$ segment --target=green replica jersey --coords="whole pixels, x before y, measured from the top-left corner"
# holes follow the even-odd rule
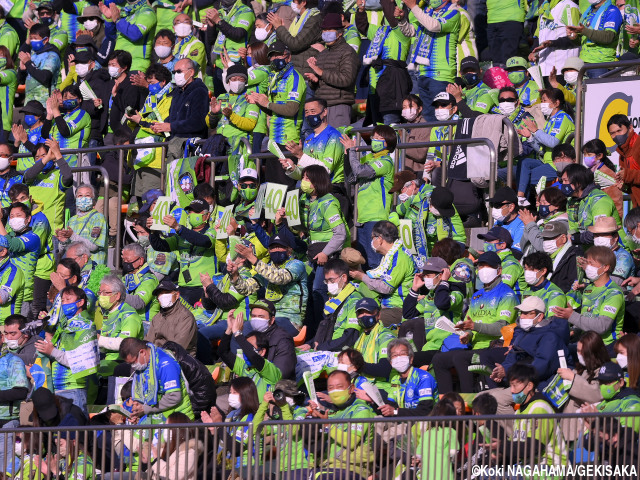
[[[61,315],[51,342],[58,350],[66,353],[69,362],[73,365],[72,356],[79,361],[87,356],[85,349],[91,350],[92,344],[97,350],[97,332],[93,323],[86,312],[82,311],[72,318],[68,319]],[[51,372],[54,390],[68,390],[86,388],[88,384],[88,376],[97,371],[97,365],[94,367],[87,365],[87,368],[77,370],[74,374],[71,368],[52,359]]]
[[[239,293],[233,285],[229,276],[230,275],[224,275],[216,285],[222,294],[230,294],[237,300],[237,304],[231,308],[223,309],[217,306],[212,315],[202,321],[204,326],[211,326],[221,319],[226,319],[230,310],[242,311],[246,319],[250,318],[250,309],[249,305],[253,303],[258,297],[254,294],[244,296]],[[243,266],[238,272],[241,278],[245,279],[245,280],[252,277],[251,271]]]
[[[20,42],[19,37],[17,33],[14,28],[9,25],[3,18],[0,22],[0,46],[4,46],[8,49],[12,58],[16,55]]]
[[[150,3],[155,9],[157,20],[156,31],[159,31],[163,29],[168,29],[173,32],[173,21],[181,12],[175,11],[175,5],[179,2],[175,2],[172,0],[155,0]],[[200,20],[194,16],[194,20]]]
[[[69,473],[66,477],[69,480],[92,480],[96,479],[93,462],[89,455],[82,452],[80,452],[78,457],[75,460],[71,466]]]
[[[0,325],[4,325],[4,320],[9,316],[15,314],[20,314],[24,296],[25,278],[21,269],[16,266],[7,258],[0,261]],[[3,300],[6,295],[6,301]]]
[[[198,233],[209,236],[212,246],[208,248],[194,246],[178,235],[174,235],[166,238],[166,242],[170,245],[170,251],[174,251],[179,252],[180,269],[179,286],[191,287],[202,286],[200,278],[200,273],[208,273],[212,275],[218,273],[218,260],[214,250],[215,240],[215,231],[211,228],[207,227]]]
[[[615,218],[618,225],[621,225],[620,217],[611,197],[598,188],[593,188],[587,187],[588,193],[580,199],[570,197],[567,204],[567,209],[570,232],[582,232],[587,231],[588,227],[593,226],[598,217],[606,216]]]
[[[463,320],[462,315],[465,297],[460,291],[454,290],[450,291],[450,308],[447,310],[441,310],[436,307],[434,302],[435,290],[430,290],[426,296],[418,301],[417,308],[422,314],[425,322],[426,336],[426,342],[422,349],[423,351],[436,350],[440,350],[443,342],[451,333],[435,328],[435,323],[442,315],[449,319],[454,323]],[[411,290],[409,295],[416,295]]]
[[[521,105],[525,107],[529,107],[536,103],[538,103],[540,98],[539,87],[534,80],[530,79],[521,86],[516,88]]]
[[[128,3],[121,11],[121,18],[116,22],[117,36],[115,50],[124,50],[130,52],[133,60],[130,71],[146,71],[151,62],[151,54],[153,50],[155,30],[157,22],[156,14],[146,0],[139,0],[132,4]],[[130,32],[138,30],[132,37]]]
[[[353,283],[349,283],[339,292],[337,296],[329,298],[325,305],[323,313],[326,315],[332,315],[341,304],[341,306],[336,317],[333,331],[332,340],[340,339],[347,329],[356,329],[359,333],[363,331],[358,321],[355,308],[356,303],[364,296],[357,290],[357,285]]]
[[[303,194],[304,217],[306,220],[311,242],[328,242],[333,237],[333,233],[332,229],[340,225],[344,225],[348,229],[338,200],[331,194],[327,194],[319,199],[311,200],[307,194]],[[348,242],[351,241],[348,234],[345,242],[345,246],[349,246]]]
[[[421,456],[422,460],[421,473],[421,479],[453,480],[456,478],[454,464],[451,458],[451,452],[460,450],[460,446],[456,429],[452,427],[433,425],[422,434],[418,443],[417,450]]]
[[[52,79],[50,83],[44,84],[39,81],[28,73],[25,82],[25,97],[24,102],[25,104],[32,100],[37,100],[44,106],[50,95],[50,91],[55,87],[61,68],[61,61],[59,52],[51,47],[50,49],[44,49],[36,53],[32,52],[31,59],[37,69],[40,70],[52,72]]]
[[[68,38],[74,43],[73,40],[76,39],[78,31],[83,29],[82,24],[78,23],[77,17],[83,13],[84,8],[91,4],[85,0],[78,0],[73,3],[76,13],[69,13],[64,11],[60,12],[60,27],[68,34]]]
[[[612,412],[624,414],[640,412],[640,398],[635,389],[628,388],[624,388],[610,400],[603,400],[598,406],[598,410],[602,412]],[[640,417],[628,415],[618,417],[621,427],[632,428],[637,434],[640,433]]]
[[[467,105],[474,110],[483,113],[488,113],[495,103],[490,93],[490,88],[482,82],[479,82],[476,86],[464,90],[464,94]]]
[[[61,55],[64,56],[65,51],[69,43],[69,37],[67,32],[57,26],[53,27],[53,25],[50,29],[51,34],[49,43],[57,48]]]
[[[457,74],[457,55],[458,39],[461,23],[461,16],[457,8],[450,2],[443,7],[435,11],[431,8],[427,7],[424,12],[440,24],[440,31],[434,34],[426,29],[414,18],[412,22],[417,29],[417,39],[412,47],[408,62],[417,63],[419,75],[438,80],[453,83]]]
[[[567,465],[567,449],[564,439],[563,434],[560,429],[560,423],[552,418],[531,420],[519,419],[518,417],[522,415],[550,415],[556,413],[553,407],[545,398],[542,394],[536,393],[532,399],[517,410],[513,426],[513,432],[511,436],[512,442],[525,442],[529,439],[535,439],[544,447],[544,451],[539,458],[531,459],[532,465],[540,464],[553,465]],[[519,450],[523,449],[525,445],[522,445]]]
[[[296,71],[292,63],[289,63],[284,69],[278,72],[272,72],[269,81],[267,95],[270,103],[281,104],[285,104],[289,102],[295,102],[299,104],[298,112],[292,117],[285,117],[275,114],[271,114],[269,122],[269,127],[270,139],[281,145],[291,141],[298,143],[300,139],[300,133],[303,121],[304,111],[304,101],[306,97],[306,84],[301,74]]]
[[[626,29],[626,24],[631,26],[640,24],[640,10],[636,1],[636,6],[626,4],[622,12],[621,11],[623,22],[620,31],[619,39],[616,52],[616,56],[619,57],[628,52],[631,52],[637,54],[639,50],[638,45],[633,48],[629,45],[630,40],[637,40],[638,36],[637,34],[630,34]]]
[[[511,21],[523,23],[524,21],[526,12],[525,11],[525,0],[487,0],[486,4],[487,12],[487,23],[491,24]]]
[[[32,230],[40,239],[41,250],[38,259],[34,276],[42,279],[49,280],[51,272],[55,271],[56,266],[53,251],[53,237],[50,225],[48,220],[42,211],[38,207],[32,211],[32,217],[30,225]]]
[[[15,70],[2,68],[0,71],[0,94],[2,113],[2,126],[4,130],[9,131],[13,123],[13,107],[18,84],[17,74]],[[1,28],[0,30],[0,35],[3,35]]]
[[[403,245],[402,240],[397,240],[390,249],[383,257],[379,265],[375,269],[369,270],[365,273],[371,278],[381,280],[391,288],[391,293],[379,295],[380,304],[384,307],[395,307],[402,308],[404,299],[410,290],[417,270],[413,257]]]
[[[247,88],[262,94],[267,94],[269,86],[269,81],[271,72],[269,65],[256,65],[248,68],[248,75]],[[267,126],[267,114],[264,110],[260,109],[257,123],[253,130],[253,133],[261,133],[266,134],[268,133]]]
[[[531,296],[535,296],[542,299],[545,303],[546,310],[545,313],[545,317],[550,317],[555,315],[553,308],[556,307],[565,308],[567,305],[567,299],[563,291],[553,283],[547,280],[539,287],[530,287],[523,291],[522,296],[522,301]]]
[[[360,162],[369,166],[375,171],[375,177],[372,179],[358,179],[357,206],[357,220],[360,224],[372,221],[387,220],[391,211],[392,195],[389,191],[393,184],[394,164],[387,151],[383,151],[366,155],[361,158]]]
[[[353,347],[355,349],[361,352],[366,363],[376,363],[382,359],[387,357],[387,347],[389,342],[397,337],[381,323],[377,323],[370,332],[363,331]]]
[[[101,331],[100,332],[101,336],[112,338],[134,338],[143,339],[144,335],[144,331],[141,318],[132,307],[125,303],[121,303],[105,315],[105,311],[102,312],[103,318]],[[118,364],[121,359],[118,351],[101,349],[105,356],[104,360],[100,362],[99,374],[104,377],[112,376],[114,367]]]
[[[276,285],[257,275],[256,278],[266,289],[264,295],[266,299],[276,304],[277,316],[281,316],[289,319],[294,326],[301,328],[303,324],[308,300],[307,275],[305,264],[301,261],[290,257],[284,264],[276,266],[277,268],[286,269],[290,274],[292,278],[291,282],[285,285]]]
[[[218,101],[221,105],[221,109],[229,108],[233,111],[230,119],[221,114],[217,127],[217,132],[229,139],[229,143],[235,149],[240,137],[247,138],[252,131],[240,128],[241,120],[255,121],[257,125],[260,112],[259,105],[249,103],[246,99],[245,93],[238,95],[228,93],[218,96]]]
[[[508,285],[501,281],[490,290],[480,289],[472,296],[470,306],[467,315],[474,323],[483,324],[492,324],[498,321],[504,321],[508,324],[513,323],[518,315],[515,306],[520,303],[516,294]],[[474,350],[477,350],[490,347],[490,342],[500,337],[474,331],[472,335],[471,345]]]
[[[375,418],[376,414],[367,402],[357,399],[352,404],[329,415],[329,420],[344,419],[343,423],[329,425],[329,453],[321,468],[334,469],[347,469],[357,475],[365,478],[369,472],[369,465],[373,460],[373,453],[370,443],[373,439],[373,430],[370,423],[352,424],[346,420]]]
[[[498,251],[497,253],[501,260],[502,274],[502,281],[514,290],[519,298],[523,291],[527,290],[528,285],[524,279],[524,270],[522,266],[509,250]]]
[[[159,304],[157,298],[153,293],[159,282],[149,265],[145,263],[137,272],[124,275],[123,280],[127,294],[139,297],[144,302],[145,306],[136,312],[141,319],[148,322],[159,312]]]
[[[92,252],[90,258],[97,263],[102,264],[106,264],[107,254],[107,225],[103,214],[93,209],[90,211],[75,215],[70,218],[68,222],[67,227],[86,241],[96,246],[96,250]]]
[[[221,19],[228,23],[231,27],[244,29],[246,33],[238,42],[228,38],[221,32],[219,32],[212,49],[218,56],[216,60],[216,68],[224,69],[220,56],[225,49],[230,61],[238,64],[241,60],[238,50],[246,47],[255,22],[255,15],[251,7],[244,4],[238,0],[235,3],[228,12],[221,9],[218,10],[221,15]]]
[[[45,172],[41,172],[29,186],[29,190],[32,197],[38,204],[42,205],[42,211],[49,222],[52,232],[62,229],[64,224],[64,209],[65,195],[67,187],[63,186],[60,170],[55,167]]]
[[[25,285],[24,287],[23,302],[29,302],[33,300],[34,276],[38,259],[40,254],[40,239],[34,232],[29,229],[17,235],[7,224],[7,237],[9,244],[9,249],[11,262],[23,272]]]
[[[616,61],[616,52],[619,38],[619,34],[623,21],[622,16],[614,1],[610,0],[606,0],[603,5],[597,8],[591,4],[583,13],[580,19],[580,24],[594,30],[615,32],[614,40],[610,43],[605,45],[597,43],[591,40],[585,35],[580,36],[581,41],[580,58],[586,63],[599,63]]]
[[[0,390],[4,391],[8,391],[14,388],[30,388],[31,386],[26,373],[25,365],[22,359],[12,353],[9,353],[5,347],[0,354],[0,371],[2,371],[2,375],[0,375]],[[7,421],[19,418],[20,402],[11,402],[0,402],[0,420]]]
[[[202,71],[203,75],[206,70],[206,53],[204,44],[192,34],[181,39],[177,38],[173,51],[173,55],[178,59],[182,59],[187,58],[195,62],[199,67],[199,73]]]
[[[329,171],[332,184],[343,184],[345,179],[344,174],[344,148],[340,141],[341,133],[331,126],[326,126],[321,132],[317,134],[313,132],[306,137],[303,147],[303,155],[300,161],[306,165],[313,164],[319,164],[325,167]]]
[[[612,279],[605,286],[597,287],[592,284],[588,285],[580,295],[578,292],[572,292],[569,302],[574,309],[580,309],[580,315],[586,317],[607,317],[612,320],[610,326],[601,335],[603,342],[607,345],[611,344],[620,337],[623,330],[623,326],[625,310],[624,294],[622,290]]]
[[[91,129],[91,118],[88,113],[79,107],[71,112],[66,113],[63,118],[70,132],[70,136],[66,137],[61,134],[55,122],[51,130],[51,134],[52,138],[59,142],[61,149],[77,149],[86,147],[89,137]],[[77,155],[64,155],[63,157],[70,167],[76,167],[77,159]]]
[[[343,31],[343,36],[345,40],[355,51],[359,53],[362,40],[359,33],[357,29],[354,25],[348,25]]]
[[[262,398],[267,391],[272,391],[278,381],[282,380],[282,374],[279,368],[267,359],[264,359],[264,365],[261,371],[257,371],[244,356],[241,349],[238,349],[234,365],[232,371],[238,377],[250,377],[254,382],[258,391],[258,397]]]
[[[476,43],[475,29],[471,27],[473,23],[471,18],[467,11],[462,7],[455,5],[460,14],[460,29],[458,37],[457,58],[458,69],[459,69],[462,59],[471,56],[479,59]]]
[[[152,272],[158,273],[163,276],[169,275],[173,271],[178,269],[179,267],[178,255],[174,252],[161,252],[154,250],[150,245],[146,247],[146,253],[147,263]],[[148,245],[148,236],[146,240]]]
[[[544,132],[557,138],[560,143],[565,143],[570,135],[574,133],[575,129],[575,125],[572,118],[563,111],[560,110],[552,117],[548,119],[543,130]],[[552,153],[552,148],[544,146],[541,146],[539,152],[543,162],[553,166]]]

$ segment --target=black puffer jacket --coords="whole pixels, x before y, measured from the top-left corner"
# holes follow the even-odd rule
[[[186,350],[177,343],[169,341],[164,344],[162,348],[171,352],[176,360],[179,364],[188,383],[191,394],[190,398],[193,410],[196,415],[204,410],[208,411],[216,404],[216,387],[213,378],[204,364],[190,356]]]
[[[356,80],[360,65],[360,61],[358,55],[354,50],[344,39],[344,37],[340,37],[334,44],[328,47],[317,55],[317,65],[323,72],[316,87],[316,96],[325,99],[329,106],[342,104],[353,105],[355,101],[355,88]]]

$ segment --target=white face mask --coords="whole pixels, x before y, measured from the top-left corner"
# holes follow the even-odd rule
[[[21,442],[16,442],[14,448],[14,452],[16,456],[21,457],[23,452],[23,447]]]
[[[581,365],[586,366],[586,364],[583,355],[581,353],[577,353],[577,355],[578,361]]]
[[[484,267],[478,270],[478,276],[480,280],[483,284],[488,284],[495,280],[498,275],[498,270],[494,268],[488,267]]]
[[[261,41],[263,41],[267,39],[269,33],[267,29],[265,28],[256,28],[255,30],[255,34],[256,40]]]
[[[175,83],[178,87],[182,87],[186,84],[187,80],[186,81],[185,73],[177,73],[174,75],[174,79]]]
[[[263,332],[267,330],[269,326],[269,320],[267,319],[252,317],[250,320],[250,322],[252,329],[261,332]]]
[[[596,281],[601,275],[602,274],[598,274],[598,268],[594,266],[588,265],[585,269],[585,274],[590,281]]]
[[[430,206],[429,209],[432,214],[436,216],[440,216],[440,214],[439,210],[432,206]]]
[[[157,56],[161,59],[167,58],[171,53],[172,51],[172,47],[168,46],[160,45],[154,46],[154,50]]]
[[[6,339],[4,343],[5,343],[10,350],[17,350],[19,347],[19,340],[10,340]]]
[[[117,78],[120,74],[120,67],[110,66],[108,68],[108,72],[111,78]]]
[[[429,290],[433,290],[435,287],[435,277],[431,278],[432,277],[424,277],[424,281],[425,287],[426,288]]]
[[[83,28],[86,30],[90,31],[95,29],[98,25],[98,20],[88,20],[83,23]]]
[[[230,393],[228,397],[228,403],[231,408],[235,410],[235,409],[239,409],[241,406],[240,395],[236,393]]]
[[[339,282],[334,282],[336,283],[328,283],[327,285],[328,293],[332,296],[337,296],[340,291]]]
[[[573,85],[577,84],[578,78],[578,71],[570,70],[572,71],[566,71],[564,74],[564,78],[567,83]]]
[[[525,270],[524,272],[524,276],[526,283],[530,285],[536,285],[539,279],[538,274],[536,271],[530,270]]]
[[[4,170],[8,168],[10,165],[10,158],[8,157],[0,157],[0,170]]]
[[[338,363],[337,367],[335,368],[339,371],[343,371],[349,373],[349,368],[352,366],[342,363]]]
[[[493,219],[498,222],[502,222],[506,217],[507,216],[502,213],[502,208],[492,208],[492,210],[491,214]]]
[[[540,106],[541,112],[545,117],[549,117],[551,114],[553,110],[549,103],[541,103]]]
[[[76,72],[78,76],[82,78],[86,76],[89,72],[89,64],[85,64],[81,63],[80,64],[76,64]]]
[[[373,251],[377,252],[376,247],[374,245],[374,241],[376,240],[372,239],[371,242],[371,247]]]
[[[444,121],[448,120],[451,116],[451,113],[449,109],[445,108],[436,108],[435,111],[435,116],[438,121]]]
[[[243,81],[230,81],[229,83],[230,91],[235,94],[239,94],[245,89],[246,83]]]
[[[507,116],[511,115],[515,110],[516,108],[516,103],[512,102],[500,102],[498,106],[501,114]]]
[[[627,367],[628,363],[627,355],[624,355],[619,353],[619,354],[616,355],[616,360],[619,366],[623,369],[624,369]]]
[[[533,326],[534,319],[528,318],[524,318],[520,317],[519,322],[519,327],[526,331],[530,330]]]
[[[301,12],[301,8],[300,5],[294,2],[291,2],[291,8],[298,16]]]
[[[173,300],[173,296],[172,293],[166,293],[158,295],[158,299],[159,303],[162,308],[169,308],[174,304]]]
[[[182,38],[186,37],[192,33],[192,27],[190,24],[186,23],[179,23],[174,26],[174,30],[177,36]]]
[[[409,369],[411,365],[409,356],[404,355],[396,357],[391,360],[391,365],[394,369],[400,373],[404,373]]]
[[[612,245],[611,238],[607,237],[594,237],[593,244],[594,242],[594,246],[598,246],[611,247]]]
[[[406,119],[408,121],[413,121],[417,116],[417,109],[415,108],[410,108],[406,109],[402,109],[402,117]]]
[[[8,222],[9,226],[13,229],[14,232],[19,232],[25,229],[26,225],[25,220],[27,219],[20,217],[13,217],[15,218],[10,218]]]
[[[543,243],[543,249],[545,253],[550,254],[554,253],[558,248],[556,243],[556,239],[552,239],[548,240],[544,240]]]
[[[402,193],[398,195],[398,200],[402,203],[404,203],[409,197],[409,195],[405,193]]]

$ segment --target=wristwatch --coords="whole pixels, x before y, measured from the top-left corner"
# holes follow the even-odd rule
[[[394,416],[398,416],[398,409],[394,409],[393,414]]]
[[[233,336],[236,337],[240,336],[241,334],[242,336],[242,331],[238,331],[234,332]]]

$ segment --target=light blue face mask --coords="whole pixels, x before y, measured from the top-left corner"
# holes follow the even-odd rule
[[[336,41],[337,37],[337,32],[333,30],[322,31],[322,41],[326,43],[332,43]]]
[[[92,209],[93,205],[93,200],[89,197],[80,197],[76,198],[76,209],[82,212],[86,212]]]
[[[484,252],[497,252],[497,244],[495,243],[484,242]]]
[[[386,147],[386,143],[384,140],[372,139],[371,144],[372,151],[375,153],[379,152],[385,149]]]

